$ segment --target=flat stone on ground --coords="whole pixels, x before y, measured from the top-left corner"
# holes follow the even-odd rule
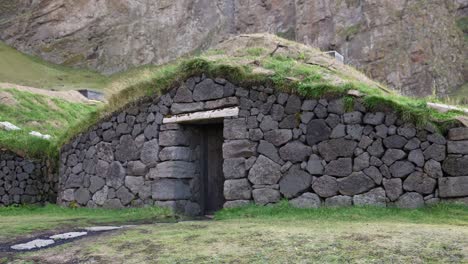
[[[29,250],[46,247],[55,243],[55,241],[51,239],[37,239],[26,243],[20,244],[15,245],[11,246],[11,249],[18,250]]]
[[[79,237],[84,236],[88,234],[87,232],[69,232],[67,233],[59,234],[51,236],[50,235],[50,239],[59,240],[65,240]]]

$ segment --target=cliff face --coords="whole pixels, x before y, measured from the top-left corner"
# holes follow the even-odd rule
[[[276,33],[282,36],[319,47],[324,50],[335,49],[344,55],[348,63],[356,66],[372,77],[400,90],[409,95],[425,96],[433,94],[444,95],[467,80],[466,64],[467,50],[462,28],[468,11],[468,0],[177,0],[131,0],[22,0],[16,1],[0,0],[0,38],[22,51],[40,56],[52,62],[92,68],[105,73],[114,73],[134,66],[152,63],[164,63],[183,55],[205,49],[232,34],[262,32]]]

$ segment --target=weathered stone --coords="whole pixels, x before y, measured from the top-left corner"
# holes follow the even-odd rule
[[[458,127],[460,128],[454,128],[449,130],[448,136],[449,140],[455,141],[462,140],[468,140],[468,128],[462,127]]]
[[[427,136],[427,140],[432,143],[434,143],[444,145],[447,143],[447,139],[446,141],[445,137],[438,133],[434,133],[436,134],[431,134]]]
[[[153,139],[153,140],[145,142],[143,145],[141,152],[140,159],[145,165],[150,166],[154,166],[159,160],[158,155],[159,157],[159,146],[158,141],[157,139]]]
[[[281,159],[278,154],[278,151],[274,145],[266,141],[262,140],[259,145],[257,151],[259,154],[263,154],[264,155],[275,162],[279,164],[283,164],[284,163]]]
[[[160,132],[159,137],[159,145],[162,146],[188,146],[189,144],[189,139],[187,135],[182,131],[178,130],[166,130],[168,131],[164,131]]]
[[[276,129],[265,133],[264,136],[265,140],[271,143],[276,146],[281,146],[288,142],[293,138],[292,133],[290,129]]]
[[[298,141],[293,141],[280,148],[279,152],[280,156],[284,161],[299,162],[306,160],[310,155],[312,152],[312,148]]]
[[[313,111],[317,104],[317,100],[305,100],[302,105],[301,109],[304,111]]]
[[[244,178],[246,175],[246,170],[245,159],[243,158],[235,158],[231,159],[225,159],[223,162],[223,173],[225,178],[227,179],[231,179]]]
[[[412,162],[417,166],[419,167],[423,167],[424,165],[424,160],[425,162],[423,151],[419,149],[415,149],[410,152],[408,156],[408,160]]]
[[[192,92],[185,84],[180,87],[177,90],[176,94],[173,99],[174,103],[186,103],[193,102],[192,96]]]
[[[433,178],[439,178],[443,177],[443,174],[442,170],[441,165],[440,163],[436,161],[431,159],[432,160],[427,161],[424,166],[424,172],[429,176]]]
[[[303,124],[307,124],[314,118],[315,114],[312,112],[303,112],[301,115],[301,121]]]
[[[347,140],[343,138],[338,139],[333,139],[326,141],[321,142],[318,146],[318,149],[321,156],[327,161],[335,160],[339,157],[350,157],[353,155],[354,151],[357,146],[357,142],[351,140]]]
[[[287,115],[279,124],[279,128],[282,129],[292,129],[298,127],[300,123],[300,121],[296,115]]]
[[[444,198],[461,197],[468,196],[468,176],[464,176],[460,177],[449,177],[439,178],[438,183],[439,181],[439,195]]]
[[[362,113],[357,111],[353,112],[346,113],[343,115],[344,123],[347,124],[360,124],[362,121]]]
[[[262,155],[260,155],[257,159],[255,163],[249,172],[248,179],[254,184],[263,184],[267,185],[276,184],[281,177],[281,166],[270,159]]]
[[[390,170],[392,177],[397,178],[401,178],[405,177],[411,173],[415,171],[415,167],[411,162],[405,161],[397,161],[392,165],[390,166]]]
[[[448,174],[452,176],[462,176],[467,175],[468,161],[468,156],[460,157],[449,156],[447,159],[445,159],[442,166],[444,171]]]
[[[447,149],[448,153],[453,154],[468,154],[468,140],[464,140],[466,141],[448,141],[447,144]]]
[[[271,116],[273,120],[277,121],[281,121],[283,119],[284,115],[284,107],[278,104],[273,104],[271,110]]]
[[[436,186],[436,180],[419,171],[416,171],[409,175],[405,181],[404,180],[403,186],[404,190],[411,192],[411,191],[415,191],[421,194],[429,194],[433,192]]]
[[[433,159],[440,162],[441,161],[443,161],[446,157],[446,147],[445,145],[433,144],[424,150],[424,156],[426,160]]]
[[[388,134],[388,127],[382,124],[378,126],[377,125],[375,129],[376,131],[376,135],[382,138],[386,138]]]
[[[164,147],[159,153],[159,159],[162,161],[175,160],[186,161],[190,161],[192,152],[190,148],[188,147]],[[143,155],[143,151],[142,151],[142,157]]]
[[[125,173],[126,175],[125,170],[120,162],[116,161],[111,163],[108,172],[107,181],[107,185],[116,189],[117,189],[124,183]]]
[[[120,209],[124,207],[119,199],[113,198],[115,199],[110,199],[106,200],[103,204],[103,208],[108,209]]]
[[[169,178],[186,179],[193,178],[195,174],[196,170],[195,164],[191,162],[179,161],[168,161],[164,162],[158,163],[156,167],[151,169],[148,175],[148,177],[152,179],[161,178]]]
[[[110,143],[101,142],[96,145],[96,155],[98,158],[99,159],[105,161],[109,163],[113,161],[114,161],[114,156],[112,146]]]
[[[341,123],[341,117],[337,115],[333,114],[330,114],[325,120],[329,127],[332,128],[336,127],[337,125]]]
[[[325,202],[325,206],[330,207],[345,207],[352,206],[352,197],[348,196],[338,195],[326,199]]]
[[[141,176],[146,175],[146,174],[148,171],[146,165],[140,161],[131,161],[133,162],[128,162],[127,167],[127,174],[130,175],[137,176]]]
[[[314,159],[311,157],[315,155],[311,155],[311,156],[307,164],[306,169],[310,174],[315,175],[322,175],[324,171],[324,167],[322,163],[322,160],[318,159]]]
[[[406,193],[399,198],[395,203],[395,204],[398,208],[402,208],[413,209],[420,208],[424,206],[424,200],[422,195],[416,192],[408,192],[410,193]]]
[[[264,133],[271,130],[278,129],[278,122],[274,120],[273,120],[271,116],[268,116],[264,117],[260,124],[260,127],[261,129]]]
[[[315,208],[319,208],[321,204],[321,200],[320,199],[316,194],[312,193],[305,193],[300,196],[296,198],[289,201],[289,202],[293,207],[300,208],[308,209]]]
[[[366,124],[375,125],[375,126],[383,124],[383,123],[385,119],[385,114],[381,112],[378,112],[374,113],[367,113],[364,117],[363,122]]]
[[[309,188],[310,188],[312,179],[311,175],[304,171],[300,169],[300,166],[294,164],[289,170],[286,175],[283,176],[279,182],[280,186],[280,192],[287,198],[297,197],[301,193]]]
[[[124,206],[129,204],[135,197],[126,187],[123,186],[119,188],[116,193],[117,198],[119,199]]]
[[[239,105],[239,99],[236,97],[227,97],[217,100],[209,101],[205,102],[204,109],[209,110],[231,107]]]
[[[232,141],[228,141],[223,144],[223,157],[224,159],[231,158],[236,158],[243,157],[247,158],[253,156],[256,152],[256,148],[257,144],[248,140],[230,140]]]
[[[280,192],[277,190],[272,189],[268,188],[263,188],[261,189],[256,189],[252,191],[252,193],[255,203],[259,205],[264,205],[272,203],[275,203],[279,201],[281,197]]]
[[[407,144],[408,140],[401,136],[397,135],[393,135],[384,139],[383,142],[386,147],[390,149],[394,148],[395,149],[401,149]]]
[[[331,113],[337,114],[339,115],[344,114],[345,110],[344,100],[342,99],[336,99],[331,101],[330,100],[328,107],[328,111]]]
[[[379,185],[381,184],[383,177],[379,169],[373,166],[370,167],[365,169],[364,168],[364,173],[372,179],[373,179],[376,184]]]
[[[382,144],[382,140],[380,139],[379,139],[375,141],[367,148],[367,152],[371,155],[375,157],[381,158],[385,151],[384,148]]]
[[[347,125],[346,127],[347,137],[345,138],[359,141],[360,141],[361,138],[363,133],[363,128],[361,125],[357,124],[353,125]]]
[[[331,133],[331,129],[327,126],[326,122],[322,119],[317,119],[310,121],[307,126],[307,132],[306,136],[307,142],[309,145],[313,145],[329,138]]]
[[[232,208],[237,208],[249,205],[251,202],[248,200],[236,200],[234,201],[226,201],[223,206],[223,208],[227,208],[225,209]]]
[[[382,188],[377,188],[365,193],[358,195],[354,195],[353,200],[354,205],[359,206],[372,206],[385,207],[386,205],[386,199],[385,190]]]
[[[414,126],[415,125],[409,124],[405,124],[404,126],[400,126],[397,130],[398,135],[404,136],[405,138],[409,139],[415,136],[416,134],[416,130]]]
[[[137,159],[140,154],[134,140],[131,135],[123,135],[120,139],[120,143],[117,145],[115,155],[116,160],[124,162],[126,161],[133,160]]]
[[[327,198],[328,197],[334,196],[338,194],[338,184],[336,178],[326,175],[325,175],[314,180],[312,184],[312,188],[314,191],[316,193],[321,197]]]
[[[125,179],[125,185],[132,193],[137,194],[138,194],[143,187],[144,185],[144,177],[127,176]]]
[[[342,124],[338,124],[332,131],[330,135],[330,138],[334,139],[336,138],[340,138],[346,136],[346,126]]]
[[[301,100],[298,96],[294,95],[290,95],[287,101],[285,108],[285,113],[288,114],[294,114],[298,113],[301,109],[302,104]]]
[[[339,192],[344,195],[354,195],[362,193],[367,191],[374,187],[375,185],[374,181],[369,177],[367,176],[362,172],[354,172],[349,176],[338,180]]]
[[[420,147],[421,141],[417,138],[413,138],[408,141],[408,142],[404,147],[405,150],[414,150]]]
[[[402,181],[401,179],[383,179],[383,185],[385,189],[387,197],[391,200],[389,201],[394,201],[396,200],[403,194]]]
[[[75,191],[74,195],[76,202],[82,205],[86,205],[91,198],[89,191],[85,188],[79,188],[79,189]]]
[[[230,200],[247,200],[251,199],[252,194],[252,190],[250,185],[247,179],[236,179],[232,180],[226,180],[224,183],[224,195],[225,199]]]
[[[179,179],[171,179],[163,178],[155,181],[152,186],[152,198],[156,200],[183,200],[191,198],[191,193],[189,184],[183,180]]]
[[[226,119],[224,120],[224,124],[223,135],[225,139],[244,139],[248,137],[248,134],[246,124],[246,120],[243,118],[239,118],[235,119]]]
[[[385,153],[383,157],[382,156],[382,161],[388,166],[392,165],[394,162],[402,159],[406,157],[406,153],[404,151],[397,149],[388,149]]]
[[[217,84],[212,80],[207,78],[200,83],[195,86],[193,93],[193,99],[196,101],[203,101],[217,99],[222,98],[224,94],[224,87],[221,85]]]
[[[63,201],[68,201],[70,202],[75,200],[74,191],[76,190],[72,189],[68,189],[64,190],[61,197]]]
[[[88,188],[91,193],[94,193],[102,188],[105,184],[105,180],[103,178],[96,176],[94,176],[90,178],[90,184],[89,188]]]
[[[97,205],[103,206],[102,205],[104,204],[108,197],[109,188],[106,186],[103,187],[103,188],[95,193],[94,194],[92,198],[93,202]]]
[[[353,170],[352,169],[353,165],[352,164],[352,159],[350,158],[340,158],[332,161],[325,166],[325,174],[333,176],[344,177],[345,177],[351,174]]]
[[[365,152],[354,159],[353,171],[361,171],[369,167],[370,165],[370,155],[366,152]]]

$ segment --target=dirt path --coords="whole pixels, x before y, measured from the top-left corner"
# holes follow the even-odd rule
[[[71,91],[54,91],[19,85],[8,83],[0,83],[0,88],[13,88],[18,90],[46,96],[58,98],[69,102],[76,103],[90,103],[90,100],[89,100],[77,91],[69,90]]]

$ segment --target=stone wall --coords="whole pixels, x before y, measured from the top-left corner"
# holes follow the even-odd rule
[[[57,183],[58,181],[57,174],[48,171],[46,162],[30,160],[19,156],[11,152],[0,150],[0,206],[5,206],[17,204],[29,204],[49,202],[54,203],[56,202],[57,192]]]
[[[223,170],[225,179],[224,186],[225,208],[254,202],[263,205],[277,202],[286,197],[294,206],[303,207],[365,205],[409,207],[417,207],[438,202],[443,199],[468,197],[468,132],[466,128],[451,129],[448,140],[432,127],[419,128],[403,122],[394,113],[368,112],[357,97],[352,111],[346,112],[342,98],[314,100],[302,98],[296,95],[279,92],[270,87],[237,87],[225,80],[198,77],[189,79],[179,87],[160,97],[147,100],[113,115],[63,147],[61,158],[59,203],[64,204],[74,203],[90,207],[108,207],[139,206],[147,204],[165,205],[190,214],[197,214],[204,211],[200,202],[199,143],[197,139],[200,132],[193,124],[163,124],[163,118],[168,116],[238,106],[239,116],[224,118]]]

